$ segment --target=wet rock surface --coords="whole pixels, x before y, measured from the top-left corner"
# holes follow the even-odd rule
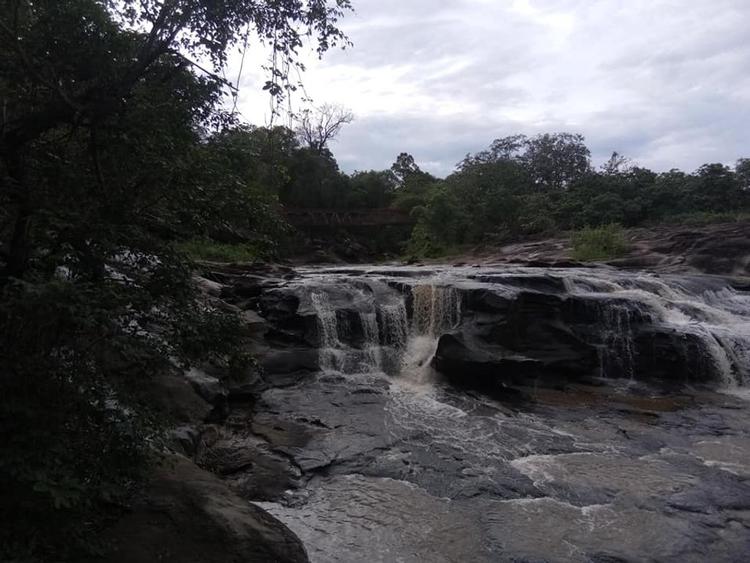
[[[217,563],[257,561],[276,561],[286,563],[306,563],[308,558],[302,543],[288,528],[261,508],[243,501],[224,483],[213,475],[200,469],[186,459],[178,456],[173,456],[165,461],[152,478],[147,489],[136,501],[131,511],[107,532],[106,540],[113,543],[113,551],[104,559],[113,563],[152,562],[197,563]]]
[[[229,393],[229,414],[222,424],[203,428],[194,459],[221,477],[234,494],[277,517],[301,540],[311,561],[743,561],[750,552],[750,397],[747,392],[750,298],[728,280],[698,276],[677,278],[586,269],[459,269],[449,276],[437,268],[304,270],[299,277],[269,278],[249,310],[257,314],[259,359],[266,368],[247,403]]]
[[[350,377],[343,381],[325,377],[298,387],[265,393],[263,409],[258,430],[269,440],[269,447],[290,457],[303,473],[298,485],[276,499],[259,505],[284,521],[304,542],[313,561],[353,561],[363,556],[376,561],[477,561],[588,561],[593,560],[740,561],[750,548],[750,441],[747,403],[737,398],[705,392],[687,393],[673,403],[654,390],[585,386],[537,394],[531,389],[518,389],[514,404],[458,393],[439,378],[419,385],[409,381]],[[275,434],[263,431],[265,425],[277,429]],[[632,396],[643,392],[643,404]]]
[[[622,268],[656,271],[663,273],[702,273],[750,278],[750,221],[737,222],[690,226],[681,225],[628,229],[626,238],[630,249],[627,255],[607,263]],[[585,266],[572,260],[572,249],[569,237],[515,243],[494,249],[489,249],[462,256],[461,260],[466,263],[501,264],[521,264],[531,267],[575,268]]]

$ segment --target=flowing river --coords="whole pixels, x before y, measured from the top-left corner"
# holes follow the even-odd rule
[[[283,521],[302,540],[312,561],[372,562],[449,561],[746,561],[750,556],[750,354],[750,293],[730,280],[708,276],[665,276],[600,269],[358,267],[308,270],[270,290],[261,298],[261,312],[275,328],[270,337],[286,359],[315,353],[314,366],[287,385],[268,388],[254,408],[252,430],[294,466],[289,485],[274,498],[256,503]]]

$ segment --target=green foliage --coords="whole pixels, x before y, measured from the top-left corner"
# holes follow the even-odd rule
[[[429,228],[423,222],[419,222],[415,227],[412,233],[406,249],[406,256],[409,258],[435,258],[447,254],[447,249],[434,236]]]
[[[731,220],[750,211],[749,167],[746,160],[741,159],[734,170],[720,164],[706,164],[691,175],[675,170],[660,174],[635,166],[616,152],[599,171],[591,169],[588,159],[589,152],[579,135],[559,133],[531,138],[517,135],[494,141],[487,150],[468,156],[459,164],[456,172],[442,181],[434,181],[415,197],[405,190],[396,192],[396,204],[408,200],[408,208],[419,209],[419,223],[408,246],[413,252],[425,255],[435,255],[456,244],[495,244],[528,236],[549,236],[561,231],[618,224],[628,227],[674,222]],[[404,156],[401,168],[408,170],[410,162]]]
[[[657,224],[681,225],[690,226],[700,226],[718,223],[728,223],[735,222],[750,221],[750,211],[740,212],[707,212],[697,211],[688,213],[668,215]]]
[[[368,171],[366,172],[355,172],[350,178],[349,196],[347,199],[347,207],[352,208],[382,208],[389,207],[392,203],[397,184],[396,176],[390,171]]]
[[[346,39],[335,24],[349,4],[348,0],[250,2],[201,0],[121,0],[0,0],[0,96],[3,102],[3,125],[0,129],[0,440],[0,560],[81,560],[95,550],[99,530],[109,517],[115,517],[158,451],[164,421],[151,409],[150,379],[197,362],[213,362],[236,372],[246,364],[239,321],[230,314],[213,308],[194,293],[185,254],[173,251],[175,244],[196,238],[244,245],[269,253],[286,228],[277,211],[277,187],[285,176],[274,160],[259,162],[269,151],[258,139],[269,138],[283,148],[285,134],[274,129],[246,138],[233,117],[220,109],[227,85],[221,77],[228,50],[249,30],[272,43],[277,64],[265,88],[276,98],[292,87],[284,70],[294,68],[296,54],[305,36],[315,42],[320,53]],[[214,72],[197,68],[191,60],[203,60]],[[247,150],[259,145],[266,153]]]
[[[628,246],[621,226],[616,224],[611,224],[593,228],[587,227],[572,234],[571,239],[573,250],[573,258],[582,261],[603,261],[613,259],[623,255],[627,252]]]
[[[219,243],[209,239],[190,239],[176,244],[176,249],[180,252],[187,254],[190,259],[195,260],[200,260],[224,262],[250,262],[258,259],[267,257],[267,252],[255,245],[250,243],[239,243],[233,244]]]

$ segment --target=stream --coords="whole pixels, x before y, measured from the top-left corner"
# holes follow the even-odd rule
[[[298,375],[264,391],[247,424],[275,464],[279,491],[255,502],[287,525],[301,539],[313,562],[510,561],[747,561],[750,550],[750,293],[728,280],[709,276],[671,276],[596,268],[378,267],[301,269],[300,275],[265,291],[258,307],[272,329],[265,335],[273,348],[268,370]],[[248,419],[247,411],[236,411],[229,422]]]

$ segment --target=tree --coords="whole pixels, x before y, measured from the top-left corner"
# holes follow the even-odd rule
[[[614,151],[608,160],[601,167],[602,173],[606,175],[615,175],[628,173],[633,167],[631,160],[615,151]]]
[[[413,156],[407,153],[400,153],[392,165],[390,170],[396,179],[395,193],[396,195],[394,203],[396,207],[409,211],[424,205],[430,196],[431,189],[437,179],[430,174],[421,170],[414,160]]]
[[[226,117],[213,110],[226,82],[218,76],[226,61],[228,48],[252,31],[270,45],[276,61],[265,87],[273,96],[281,97],[289,87],[288,76],[283,69],[296,63],[296,53],[307,34],[315,39],[319,53],[347,39],[336,26],[338,18],[351,6],[349,0],[285,0],[251,3],[240,0],[226,0],[218,10],[213,0],[126,0],[105,3],[89,0],[56,1],[2,0],[0,26],[3,69],[0,84],[6,107],[3,126],[0,132],[0,154],[8,180],[13,186],[11,203],[16,210],[6,269],[9,276],[23,277],[30,249],[28,235],[35,211],[28,197],[29,187],[23,171],[24,148],[59,128],[82,128],[87,131],[95,164],[99,143],[96,138],[103,121],[123,111],[137,86],[160,71],[177,73],[188,66],[199,72],[207,86],[213,88],[206,105],[193,109],[215,121]],[[210,59],[216,71],[208,72],[189,57]],[[146,33],[138,34],[123,29],[144,29]]]
[[[364,172],[355,172],[350,178],[350,196],[348,199],[348,206],[352,208],[379,208],[388,207],[392,200],[397,184],[397,180],[395,175],[391,170],[381,171],[376,171],[373,170]]]
[[[316,108],[304,110],[298,120],[296,131],[301,142],[314,152],[321,155],[330,142],[334,140],[341,130],[343,126],[352,122],[355,117],[352,112],[338,105],[325,104]]]
[[[590,171],[590,150],[585,146],[583,135],[566,133],[541,134],[526,142],[526,150],[520,158],[529,171],[533,182],[536,187],[543,190],[558,190],[566,188]]]
[[[526,168],[533,185],[536,189],[547,190],[559,190],[569,186],[590,171],[590,153],[581,135],[566,133],[541,134],[531,138],[524,135],[514,135],[498,139],[492,142],[489,148],[473,155],[469,154],[458,165],[458,170],[464,170],[472,166],[506,161],[521,164]]]
[[[518,134],[494,140],[491,144],[488,150],[482,151],[473,155],[469,154],[464,159],[457,167],[460,170],[475,164],[490,163],[497,162],[502,160],[509,161],[518,161],[524,153],[530,140],[524,135]]]
[[[210,360],[228,371],[244,364],[242,332],[232,316],[196,299],[188,261],[173,248],[179,238],[210,233],[248,234],[262,230],[268,199],[257,192],[256,173],[233,136],[213,133],[234,124],[235,117],[222,111],[220,103],[229,86],[220,76],[227,50],[251,31],[265,40],[279,60],[293,61],[304,37],[311,36],[321,52],[345,38],[335,25],[349,1],[281,0],[254,2],[239,0],[0,0],[0,96],[4,108],[0,136],[0,397],[0,498],[0,560],[81,558],[114,504],[123,500],[139,478],[161,436],[150,406],[149,379],[177,367]],[[266,86],[273,96],[285,94],[285,64],[277,65]],[[210,70],[192,61],[207,60]]]
[[[692,207],[697,210],[712,212],[727,212],[734,211],[743,205],[744,194],[738,178],[732,169],[720,163],[702,165],[695,173],[695,180],[690,185],[690,189],[686,194]]]
[[[742,158],[737,161],[735,168],[735,172],[737,176],[740,181],[743,190],[750,190],[750,158]]]
[[[399,154],[390,169],[393,173],[398,181],[399,185],[403,185],[409,178],[419,176],[424,174],[415,161],[414,156],[404,152]]]

